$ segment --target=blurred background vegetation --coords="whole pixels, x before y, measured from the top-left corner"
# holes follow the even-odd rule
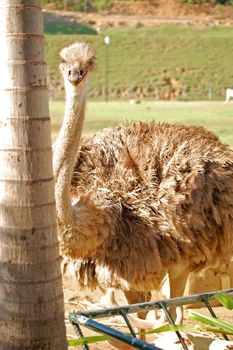
[[[119,3],[125,2],[130,3],[136,2],[139,0],[42,0],[43,7],[44,6],[51,6],[55,9],[59,9],[77,11],[95,11],[100,12],[104,10],[108,10],[113,4],[118,2]],[[206,0],[180,0],[180,2],[182,2],[192,4],[200,4],[209,3],[225,5],[232,5],[233,7],[233,0],[212,0],[210,1]]]
[[[42,0],[42,4],[45,8],[45,6],[55,9],[59,10],[59,9],[84,12],[85,11],[95,11],[99,12],[108,9],[112,5],[113,1],[114,0]],[[130,1],[135,1],[133,0],[127,0]]]

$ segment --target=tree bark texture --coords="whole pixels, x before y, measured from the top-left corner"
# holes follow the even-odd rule
[[[1,110],[0,119],[0,350],[62,350],[67,348],[66,341],[64,318],[64,307],[56,222],[50,125],[47,92],[47,72],[44,57],[44,46],[42,12],[39,0],[0,0],[0,106]]]

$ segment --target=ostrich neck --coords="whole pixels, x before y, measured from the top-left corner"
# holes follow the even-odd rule
[[[57,139],[53,158],[53,162],[55,182],[55,193],[57,212],[58,219],[64,223],[68,223],[69,219],[71,218],[72,212],[70,193],[70,185],[72,177],[81,135],[84,120],[85,102],[85,98],[87,87],[87,81],[80,83],[83,88],[78,87],[78,88],[71,86],[67,83],[65,84],[66,92],[66,101],[64,118],[60,132]]]

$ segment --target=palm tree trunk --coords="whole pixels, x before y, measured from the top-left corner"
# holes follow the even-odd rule
[[[51,142],[46,80],[47,73],[44,58],[44,51],[42,13],[39,0],[1,0],[0,11],[1,52],[0,57],[0,96],[1,100],[0,139],[0,350],[7,350],[35,350],[63,350],[67,348],[65,332],[62,282],[56,225]]]

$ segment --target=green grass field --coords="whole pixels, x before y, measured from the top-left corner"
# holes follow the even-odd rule
[[[105,52],[104,35],[110,35],[109,56],[109,92],[112,99],[116,98],[119,91],[123,92],[129,90],[134,95],[133,90],[140,88],[146,90],[147,96],[151,99],[155,98],[155,87],[161,98],[167,89],[175,89],[182,92],[178,99],[199,100],[207,99],[209,86],[211,86],[213,99],[223,99],[225,87],[233,87],[233,70],[231,69],[233,53],[233,27],[211,27],[199,29],[176,26],[165,26],[130,28],[117,28],[109,30],[99,35],[95,35],[76,26],[76,29],[61,27],[59,31],[52,34],[52,29],[47,26],[46,44],[49,78],[49,83],[54,86],[62,85],[62,81],[58,67],[59,63],[58,53],[61,48],[72,42],[79,40],[87,40],[96,49],[97,63],[97,68],[92,80],[90,88],[90,97],[97,99],[103,98],[103,90],[105,75]],[[171,79],[175,80],[175,86],[171,86]],[[83,35],[77,35],[80,33],[90,33]]]
[[[90,101],[87,106],[86,118],[84,128],[84,133],[89,134],[106,127],[115,126],[121,123],[133,121],[146,121],[153,120],[161,122],[178,123],[202,125],[217,134],[223,142],[228,144],[233,148],[233,102],[226,104],[223,102],[156,102],[147,101],[136,105],[131,105],[127,102],[96,102]],[[50,111],[52,123],[52,137],[54,141],[63,117],[64,103],[59,101],[50,102]]]

